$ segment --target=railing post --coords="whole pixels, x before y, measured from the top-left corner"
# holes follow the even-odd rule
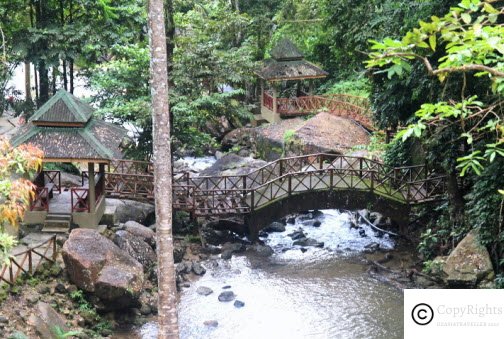
[[[362,173],[363,165],[363,159],[361,158],[359,158],[359,170],[360,168],[359,175],[359,176],[362,180],[363,174],[362,176],[363,172]]]
[[[330,172],[330,187],[329,187],[332,191],[333,187],[334,181],[334,169],[331,168],[329,174]]]
[[[242,178],[242,183],[243,191],[242,193],[245,197],[246,193],[246,183],[247,175],[243,175]]]
[[[291,196],[292,192],[292,174],[288,174],[288,196]]]
[[[279,162],[279,176],[282,176],[283,174],[283,159],[280,159]]]
[[[323,164],[324,158],[322,154],[319,156],[319,169],[322,170],[323,168]]]
[[[32,252],[30,251],[28,251],[28,269],[30,274],[32,274]]]
[[[371,176],[371,182],[370,189],[372,193],[374,190],[374,177],[376,172],[375,171],[372,171],[370,172]]]
[[[57,253],[57,248],[56,235],[54,235],[52,240],[53,252],[52,257],[54,261],[56,261]]]
[[[251,212],[254,212],[255,202],[255,191],[253,188],[251,191]]]

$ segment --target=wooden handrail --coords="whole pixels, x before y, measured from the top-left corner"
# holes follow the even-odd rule
[[[21,252],[13,254],[8,258],[8,264],[2,264],[0,272],[0,281],[4,281],[10,285],[14,284],[21,273],[32,275],[40,267],[44,260],[50,262],[55,262],[57,254],[57,248],[56,235],[55,235],[44,241]],[[34,268],[33,262],[34,255],[40,256],[40,259]],[[52,256],[48,258],[47,253],[52,247]],[[42,254],[38,249],[46,245],[45,249]],[[14,265],[18,268],[14,274]],[[27,261],[28,266],[26,269],[24,266]],[[8,278],[4,277],[8,270]]]

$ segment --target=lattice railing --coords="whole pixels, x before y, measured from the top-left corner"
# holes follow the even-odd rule
[[[4,281],[10,285],[14,285],[18,277],[22,274],[33,275],[44,262],[55,262],[57,253],[57,249],[56,234],[47,240],[22,252],[12,255],[8,258],[6,263],[2,263],[0,274],[0,281]],[[52,252],[51,255],[47,253]]]
[[[173,185],[173,200],[174,208],[191,211],[198,215],[207,215],[238,214],[247,213],[281,197],[306,191],[326,189],[343,189],[368,190],[405,203],[417,203],[441,198],[445,191],[445,177],[430,172],[426,166],[389,167],[377,161],[365,158],[322,153],[279,159],[251,172],[247,175],[227,176],[212,176],[190,177],[188,173],[179,173],[174,176]],[[136,199],[153,199],[154,195],[153,178],[152,174],[135,174],[107,173],[105,177],[106,192],[111,195]]]

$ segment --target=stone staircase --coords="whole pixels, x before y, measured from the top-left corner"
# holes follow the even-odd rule
[[[59,233],[65,233],[69,232],[72,219],[71,214],[61,213],[48,213],[46,218],[42,232]]]

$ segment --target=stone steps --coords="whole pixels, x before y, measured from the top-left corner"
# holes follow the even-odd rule
[[[58,213],[49,213],[46,218],[42,232],[59,233],[65,233],[69,232],[72,219],[72,217],[70,214]]]

